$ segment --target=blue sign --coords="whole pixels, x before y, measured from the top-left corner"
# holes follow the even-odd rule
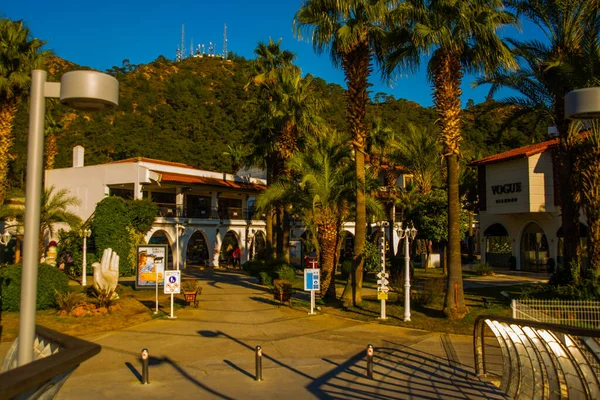
[[[304,291],[316,291],[320,290],[320,269],[304,269]]]

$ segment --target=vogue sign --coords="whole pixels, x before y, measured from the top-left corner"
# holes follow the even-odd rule
[[[522,191],[521,184],[520,182],[516,183],[510,183],[502,185],[495,185],[491,186],[492,192],[494,195],[507,194],[517,193]]]

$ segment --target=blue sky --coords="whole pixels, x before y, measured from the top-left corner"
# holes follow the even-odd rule
[[[267,41],[271,36],[275,41],[282,37],[282,47],[297,54],[297,63],[303,71],[344,86],[342,71],[334,69],[327,55],[316,56],[310,43],[295,38],[292,29],[292,19],[302,0],[265,0],[257,1],[239,0],[217,1],[210,0],[182,1],[118,1],[87,2],[70,0],[54,2],[34,0],[29,1],[7,1],[0,8],[0,15],[16,20],[22,19],[30,28],[34,36],[46,41],[55,54],[70,61],[103,71],[128,59],[135,64],[147,63],[162,55],[172,60],[181,41],[181,27],[185,25],[185,45],[188,55],[191,41],[196,45],[203,43],[208,47],[210,41],[216,44],[218,53],[223,50],[223,27],[227,23],[228,50],[249,58],[254,58],[253,51],[259,41]],[[424,106],[432,106],[431,90],[423,67],[417,74],[400,78],[390,87],[382,81],[375,69],[372,80],[372,93],[383,92],[414,101]],[[477,103],[482,101],[489,90],[485,87],[474,89],[469,86],[474,77],[465,77],[463,84],[463,104],[472,97]],[[532,30],[530,26],[521,35],[531,34]]]

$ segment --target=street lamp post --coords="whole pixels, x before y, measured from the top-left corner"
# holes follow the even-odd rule
[[[386,247],[386,229],[389,225],[389,222],[385,221],[376,223],[380,229],[381,238],[380,239],[380,255],[381,271],[377,274],[378,280],[377,279],[378,287],[378,297],[381,302],[381,306],[380,319],[384,320],[387,319],[386,314],[386,304],[387,294],[389,290],[387,285],[389,282],[388,280],[389,274],[387,274],[385,269]]]
[[[7,246],[11,239],[11,235],[9,231],[8,233],[8,230],[5,230],[3,234],[0,237],[0,245]]]
[[[413,226],[410,228],[402,229],[402,224],[401,222],[397,224],[396,228],[399,240],[405,239],[405,277],[404,290],[405,294],[404,315],[404,322],[411,322],[410,297],[410,257],[409,240],[416,238],[417,231]]]
[[[89,238],[91,234],[91,230],[87,228],[83,229],[79,231],[79,236],[83,238],[82,259],[82,286],[86,287],[87,283],[87,262],[86,258],[87,254],[87,238]]]
[[[179,237],[181,234],[182,236],[185,231],[185,225],[184,225],[177,223],[176,226],[176,254],[177,252],[176,259],[176,270],[180,270],[180,256],[179,241]]]
[[[22,269],[21,304],[19,331],[18,365],[22,366],[32,361],[34,348],[38,260],[38,250],[43,163],[44,128],[45,116],[45,98],[60,98],[61,103],[75,109],[86,111],[103,111],[115,108],[118,104],[118,82],[113,76],[93,71],[74,71],[63,74],[60,82],[46,82],[47,72],[42,70],[33,70],[31,82],[27,166],[25,221],[24,251]]]

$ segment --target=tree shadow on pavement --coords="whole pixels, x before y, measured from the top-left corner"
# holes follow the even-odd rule
[[[213,270],[208,269],[204,270],[198,270],[186,271],[184,274],[184,278],[195,278],[207,281],[210,286],[220,289],[223,289],[218,284],[226,284],[235,285],[263,292],[269,292],[268,288],[253,282],[257,278],[250,277],[242,272],[236,271]]]

